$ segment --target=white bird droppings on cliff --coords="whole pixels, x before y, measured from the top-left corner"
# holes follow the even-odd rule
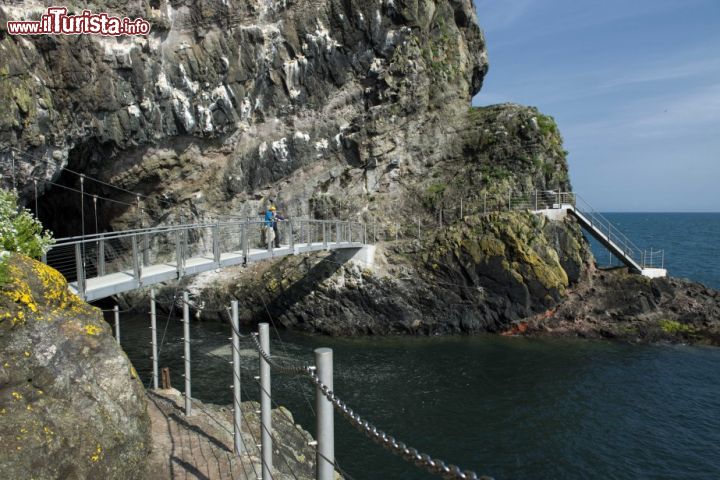
[[[279,140],[272,143],[272,151],[275,157],[278,161],[285,162],[289,161],[289,152],[287,144],[287,140],[284,136],[283,138]]]

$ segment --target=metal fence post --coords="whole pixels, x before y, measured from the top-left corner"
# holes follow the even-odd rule
[[[248,223],[243,223],[241,227],[241,238],[243,254],[245,259],[246,264],[249,260],[249,247],[248,234],[249,236],[248,227]]]
[[[185,388],[185,412],[186,416],[190,416],[192,411],[191,400],[191,372],[190,363],[191,359],[190,355],[190,331],[189,326],[190,322],[189,309],[189,296],[187,292],[183,292],[183,336],[184,348]]]
[[[213,251],[213,255],[214,261],[218,267],[220,266],[221,254],[219,233],[220,235],[220,227],[219,222],[215,223],[212,228],[213,244],[212,243]]]
[[[261,428],[262,462],[262,479],[271,479],[273,463],[272,456],[272,451],[273,447],[272,443],[271,394],[271,367],[261,354],[260,359],[261,404]],[[269,323],[260,323],[258,327],[260,344],[262,349],[270,356],[269,327]]]
[[[85,297],[85,274],[82,255],[82,248],[80,243],[76,243],[75,246],[76,268],[77,280],[77,288],[78,294],[84,301]]]
[[[294,251],[294,224],[292,220],[289,220],[289,234],[290,238],[289,239],[289,243],[290,249]]]
[[[326,250],[328,246],[327,233],[327,222],[323,220],[322,223],[323,246]]]
[[[352,226],[351,222],[348,221],[347,223],[348,233],[348,243],[352,243]]]
[[[242,417],[241,406],[241,381],[240,358],[239,351],[240,347],[239,326],[238,301],[234,299],[231,303],[232,321],[231,319],[232,333],[233,383],[233,411],[234,427],[233,431],[234,445],[234,450],[236,455],[241,455],[244,449],[243,441],[241,433],[241,421]]]
[[[105,276],[105,242],[102,235],[98,241],[98,276]]]
[[[341,240],[341,234],[340,223],[336,221],[335,223],[336,235],[336,244],[340,244]]]
[[[142,282],[141,280],[142,270],[141,263],[139,255],[138,248],[137,236],[133,235],[131,238],[132,243],[133,261],[133,273],[138,286],[141,286]]]
[[[324,395],[320,387],[316,385],[316,423],[317,449],[316,464],[318,480],[334,480],[334,424],[333,407],[331,403]],[[333,350],[328,348],[317,348],[315,352],[315,361],[317,368],[317,374],[321,382],[331,391],[333,390]]]
[[[159,363],[158,355],[157,332],[157,317],[156,312],[155,289],[153,288],[150,293],[151,340],[152,348],[152,363],[153,371],[152,376],[154,389],[158,389],[158,361]]]
[[[143,236],[142,260],[142,266],[150,266],[150,241],[149,234],[146,232]]]
[[[175,235],[176,245],[176,265],[178,278],[180,278],[184,275],[182,243],[182,239],[181,238],[182,234],[182,230],[177,230]]]
[[[117,305],[116,304],[113,308],[114,315],[115,337],[118,344],[119,345],[121,344],[120,337],[120,317],[119,306]]]

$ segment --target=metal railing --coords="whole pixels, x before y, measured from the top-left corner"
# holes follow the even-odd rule
[[[221,310],[229,314],[231,335],[229,339],[232,353],[233,426],[233,451],[238,457],[250,453],[251,448],[258,448],[263,479],[274,478],[273,461],[273,444],[278,442],[273,432],[271,411],[273,404],[278,405],[272,398],[271,379],[272,372],[296,377],[310,382],[315,388],[315,441],[309,442],[308,446],[316,447],[316,479],[321,480],[335,480],[335,468],[339,469],[334,450],[334,412],[338,413],[353,427],[372,441],[416,467],[447,480],[493,480],[487,476],[482,476],[421,452],[378,428],[343,401],[333,389],[333,350],[328,348],[318,348],[314,350],[315,365],[293,364],[286,360],[280,361],[271,355],[270,328],[269,323],[259,323],[257,332],[246,335],[240,334],[239,301],[233,300],[229,308]],[[258,445],[247,445],[242,436],[247,421],[241,410],[242,370],[249,369],[240,353],[240,341],[247,340],[258,353],[259,362],[257,366],[259,375],[254,377],[260,389],[260,433]],[[190,336],[190,309],[203,310],[201,306],[192,303],[187,292],[180,293],[176,291],[172,303],[178,302],[182,305],[183,383],[184,412],[187,417],[194,413],[192,393],[192,344]],[[151,358],[152,366],[150,384],[156,390],[159,386],[158,376],[162,344],[158,345],[157,334],[157,302],[155,290],[151,288],[150,301]],[[114,317],[116,341],[120,344],[120,311],[116,305],[111,311]],[[203,413],[202,405],[196,405]]]
[[[59,239],[44,256],[43,261],[58,270],[69,282],[73,282],[79,295],[84,298],[88,280],[115,274],[123,274],[133,281],[133,289],[143,286],[143,271],[148,267],[160,265],[174,266],[177,279],[187,274],[189,259],[203,259],[212,261],[218,269],[221,265],[224,255],[230,253],[241,256],[243,263],[247,262],[252,251],[265,250],[272,252],[278,248],[290,248],[295,254],[295,247],[319,249],[326,248],[332,243],[336,248],[344,244],[363,244],[367,242],[367,229],[362,223],[336,220],[294,219],[276,222],[277,242],[269,242],[265,220],[238,220],[180,225],[171,225],[73,237]]]
[[[593,233],[603,241],[611,244],[619,255],[624,255],[640,268],[664,268],[664,250],[644,249],[639,247],[608,219],[594,209],[578,194],[571,192],[565,192],[534,190],[527,192],[509,191],[507,193],[499,194],[483,194],[468,200],[460,199],[453,208],[438,207],[433,222],[423,222],[417,217],[413,222],[393,223],[373,223],[368,226],[369,238],[372,243],[405,239],[421,239],[425,231],[431,228],[441,228],[455,220],[460,220],[469,215],[487,215],[501,212],[518,211],[532,211],[536,212],[546,210],[572,209],[586,220]]]

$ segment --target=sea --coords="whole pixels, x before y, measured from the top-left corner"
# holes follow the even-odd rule
[[[638,345],[609,341],[491,336],[334,338],[271,330],[271,350],[279,361],[297,364],[312,364],[314,348],[329,347],[334,351],[335,393],[365,419],[408,445],[441,460],[498,479],[720,479],[720,348],[683,345]],[[605,215],[638,244],[665,251],[665,265],[671,275],[688,278],[720,289],[720,214],[613,213]],[[221,404],[231,403],[229,327],[219,322],[191,323],[193,396],[199,400]],[[344,418],[335,415],[336,462],[346,479],[438,479],[388,452],[348,425]],[[274,404],[289,407],[299,425],[314,434],[314,390],[306,379],[275,374],[272,388]],[[151,365],[147,315],[134,315],[121,318],[123,346],[145,383],[149,386]],[[178,319],[163,314],[158,320],[163,339],[159,365],[170,367],[173,384],[182,391],[182,325]],[[259,360],[248,339],[242,339],[242,398],[256,401],[260,394],[255,380]],[[598,245],[594,249],[600,265],[607,254]]]

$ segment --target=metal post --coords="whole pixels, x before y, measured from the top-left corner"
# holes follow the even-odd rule
[[[377,225],[375,221],[373,224],[373,244],[377,243]]]
[[[75,246],[76,268],[77,278],[77,289],[79,296],[83,299],[85,299],[85,276],[83,260],[82,255],[82,248],[80,243],[76,243]]]
[[[158,354],[157,331],[156,300],[155,302],[155,289],[151,289],[150,296],[151,337],[152,349],[152,361],[153,371],[152,376],[154,389],[158,389],[158,361],[159,363]]]
[[[143,241],[142,262],[142,266],[150,266],[150,241],[149,234],[145,233],[143,236]]]
[[[347,223],[348,233],[348,243],[352,243],[352,226],[351,222],[348,221]]]
[[[367,226],[364,222],[363,225],[363,244],[367,245]]]
[[[270,366],[264,358],[260,356],[261,405],[261,419],[262,471],[262,480],[270,480],[273,465],[272,460],[272,439],[271,435],[272,431],[271,407],[271,370]],[[269,355],[270,354],[269,327],[269,323],[260,323],[258,327],[259,329],[259,338],[262,349]]]
[[[133,270],[135,279],[140,286],[141,284],[141,279],[142,271],[141,266],[138,249],[137,236],[133,235],[131,239],[132,243],[133,261]]]
[[[335,225],[336,231],[336,244],[340,244],[341,240],[341,234],[340,223],[336,221]]]
[[[535,210],[538,210],[538,191],[536,188],[535,193]]]
[[[114,317],[115,335],[116,340],[119,345],[121,344],[120,335],[120,317],[119,306],[115,305],[113,309],[114,313]]]
[[[101,235],[98,241],[98,276],[105,276],[105,242]]]
[[[184,265],[182,246],[182,234],[183,234],[182,230],[176,230],[176,265],[178,278],[181,278],[184,274],[184,270],[183,263]]]
[[[220,226],[218,221],[213,227],[212,233],[213,239],[213,253],[214,261],[219,268],[220,265],[221,256],[219,235],[220,233]]]
[[[316,464],[318,480],[334,480],[334,424],[333,407],[330,401],[324,396],[320,387],[316,387],[316,427],[317,449]],[[333,390],[333,350],[328,348],[317,348],[315,352],[315,361],[317,368],[317,374],[320,380],[328,389]]]
[[[292,220],[289,220],[289,232],[290,237],[289,241],[290,249],[294,251],[294,224]]]
[[[323,247],[327,249],[328,244],[327,237],[327,223],[326,221],[322,221],[322,227],[323,243]]]
[[[248,224],[244,223],[241,227],[241,239],[243,252],[246,264],[249,259],[249,247],[248,234],[249,236],[248,228]]]
[[[243,441],[241,433],[241,420],[242,416],[241,407],[241,381],[240,358],[239,351],[240,347],[239,326],[238,301],[234,299],[231,303],[232,344],[233,372],[233,408],[234,428],[233,432],[234,442],[234,450],[237,455],[241,455],[244,449]]]
[[[191,372],[190,363],[191,359],[190,346],[190,331],[189,326],[190,322],[189,309],[189,296],[187,292],[183,292],[183,321],[184,333],[183,338],[184,344],[184,348],[185,386],[185,412],[186,416],[190,416],[192,411],[191,400]]]

